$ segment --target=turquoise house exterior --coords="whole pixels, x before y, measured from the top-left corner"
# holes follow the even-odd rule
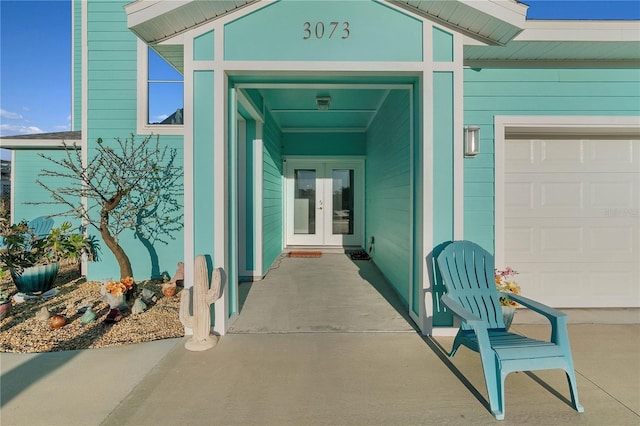
[[[186,283],[193,277],[192,258],[202,253],[227,272],[228,284],[213,313],[216,332],[224,334],[238,314],[237,282],[241,279],[261,279],[285,249],[296,247],[364,247],[405,303],[411,318],[425,334],[442,332],[452,325],[450,316],[439,307],[440,284],[431,264],[442,242],[471,239],[495,253],[497,265],[519,269],[524,293],[556,307],[640,307],[640,32],[637,22],[527,21],[525,5],[510,0],[392,1],[363,0],[343,1],[87,1],[73,1],[73,134],[88,159],[96,140],[157,133],[162,144],[176,149],[184,168],[183,230],[171,244],[154,246],[161,270],[172,272],[177,262],[185,260]],[[38,216],[34,207],[22,204],[46,196],[35,189],[34,171],[45,167],[36,152],[61,155],[59,135],[45,138],[3,138],[3,145],[14,150],[14,220]],[[182,103],[170,122],[150,119],[156,85],[177,83],[153,77],[150,49],[181,76]],[[148,278],[152,260],[132,234],[120,241],[131,252],[136,278]],[[87,265],[90,280],[112,276],[118,267],[107,251],[102,262]],[[479,129],[479,153],[470,152],[465,141],[473,128]],[[603,284],[616,281],[616,291]]]

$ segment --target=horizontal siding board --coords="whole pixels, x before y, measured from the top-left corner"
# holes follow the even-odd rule
[[[494,225],[493,209],[494,191],[493,169],[494,155],[494,117],[498,115],[512,116],[516,115],[599,116],[637,116],[640,112],[640,69],[488,69],[466,69],[464,73],[464,120],[467,125],[477,125],[481,127],[480,154],[473,159],[465,159],[464,164],[465,217],[464,222],[465,238],[475,240],[488,249],[493,248]]]
[[[640,88],[635,82],[596,82],[590,81],[576,82],[572,81],[568,82],[531,82],[523,86],[520,81],[506,82],[485,82],[481,85],[470,84],[465,88],[465,97],[484,96],[491,92],[493,96],[510,97],[518,97],[522,96],[531,97],[564,97],[568,96],[581,98],[583,97],[617,96],[621,97],[638,96],[640,93]]]
[[[510,82],[523,83],[527,84],[533,82],[599,82],[608,83],[613,81],[620,82],[637,82],[640,78],[640,70],[636,69],[525,69],[521,68],[515,69],[465,69],[464,74],[465,86],[467,83],[480,82]]]
[[[543,111],[560,111],[565,112],[570,111],[574,113],[578,111],[596,111],[600,112],[610,110],[619,110],[621,109],[636,112],[640,112],[640,104],[637,97],[615,97],[611,96],[605,97],[541,97],[521,96],[515,97],[511,96],[507,97],[483,96],[467,96],[465,99],[465,106],[469,111],[489,109],[495,112],[509,113],[508,112],[520,111],[534,114]]]
[[[366,235],[376,237],[372,256],[376,264],[401,298],[408,304],[409,295],[410,259],[411,254],[410,239],[410,151],[409,96],[407,91],[392,90],[371,125],[367,134],[366,189]]]
[[[263,139],[264,143],[263,154],[263,243],[262,251],[263,255],[263,274],[267,271],[282,252],[283,230],[283,178],[281,142],[281,136],[271,115],[267,114],[263,131]]]

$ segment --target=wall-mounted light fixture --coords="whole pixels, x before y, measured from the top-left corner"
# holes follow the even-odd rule
[[[317,106],[318,110],[323,111],[328,111],[331,100],[331,96],[317,96],[316,99]]]
[[[464,128],[464,156],[474,158],[480,151],[480,127],[476,126],[469,126]]]

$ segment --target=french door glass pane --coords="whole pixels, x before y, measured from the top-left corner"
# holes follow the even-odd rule
[[[316,232],[316,175],[316,170],[310,169],[295,169],[294,174],[295,185],[294,202],[294,234],[315,234]]]
[[[353,192],[354,182],[354,170],[346,169],[334,169],[332,172],[332,186],[333,208],[332,231],[334,235],[352,235],[354,231],[354,196]]]

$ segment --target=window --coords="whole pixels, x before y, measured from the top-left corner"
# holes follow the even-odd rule
[[[138,133],[143,134],[153,133],[158,134],[183,134],[184,94],[184,81],[183,76],[157,53],[143,43],[139,41],[138,52],[138,62],[139,66],[138,79]]]

